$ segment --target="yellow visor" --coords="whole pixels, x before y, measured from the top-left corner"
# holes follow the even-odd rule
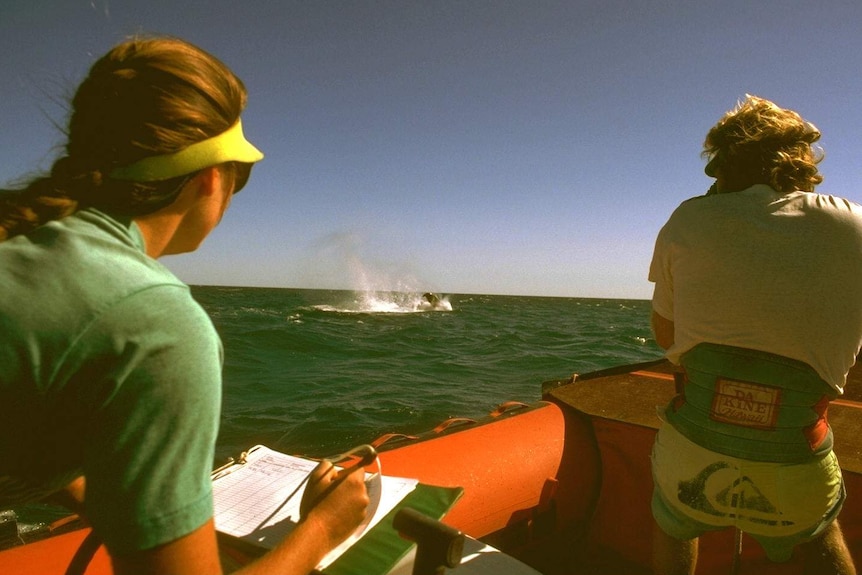
[[[160,181],[192,173],[201,169],[227,162],[253,163],[263,159],[264,154],[245,139],[240,119],[232,127],[217,136],[195,143],[176,153],[157,156],[146,157],[131,165],[114,169],[109,176],[115,179],[141,182]]]

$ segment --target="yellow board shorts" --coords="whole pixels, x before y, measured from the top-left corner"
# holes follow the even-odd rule
[[[836,518],[846,497],[840,466],[832,451],[802,464],[770,463],[739,459],[710,451],[690,441],[669,424],[665,422],[658,432],[652,454],[652,469],[654,484],[652,507],[653,516],[661,529],[670,536],[680,540],[692,539],[707,531],[735,527],[749,534],[762,545],[769,559],[777,562],[789,560],[794,546],[814,538]]]

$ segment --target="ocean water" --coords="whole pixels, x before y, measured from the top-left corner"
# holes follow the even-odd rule
[[[618,365],[660,358],[661,351],[652,338],[649,325],[650,303],[640,300],[553,298],[485,295],[441,294],[441,305],[431,310],[419,293],[367,292],[194,286],[191,292],[210,315],[225,345],[223,416],[216,457],[221,460],[259,443],[291,453],[320,456],[336,453],[389,432],[414,433],[428,430],[449,417],[483,417],[504,401],[539,401],[542,382]]]
[[[553,298],[488,295],[441,294],[441,305],[431,310],[420,293],[369,292],[193,286],[192,295],[207,310],[223,341],[225,352],[222,419],[216,451],[216,465],[258,443],[293,454],[320,457],[335,454],[389,432],[416,433],[429,430],[450,417],[482,418],[504,401],[534,402],[541,398],[542,382],[609,367],[659,358],[663,354],[652,338],[649,324],[650,302],[641,300]],[[49,523],[68,514],[67,510],[40,503],[16,508],[20,532],[32,537],[46,529]]]

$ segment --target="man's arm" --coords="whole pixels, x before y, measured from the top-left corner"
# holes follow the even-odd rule
[[[673,345],[674,341],[674,322],[665,318],[657,313],[653,309],[651,317],[651,326],[657,344],[664,349],[667,349]]]

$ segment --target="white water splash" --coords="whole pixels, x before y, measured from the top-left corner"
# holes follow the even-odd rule
[[[368,291],[364,292],[355,292],[355,298],[351,301],[335,305],[324,304],[312,306],[319,311],[349,313],[405,314],[410,313],[445,312],[452,312],[452,305],[447,296],[443,296],[433,305],[426,300],[422,294],[416,293],[392,292],[381,292]]]
[[[336,233],[328,236],[322,240],[316,252],[315,271],[321,274],[320,279],[326,277],[343,279],[331,283],[346,282],[354,293],[354,300],[335,305],[328,304],[312,306],[317,310],[347,313],[385,313],[398,314],[424,312],[453,311],[448,296],[423,297],[428,292],[427,283],[416,278],[409,265],[375,261],[360,255],[364,250],[364,241],[359,233]]]

